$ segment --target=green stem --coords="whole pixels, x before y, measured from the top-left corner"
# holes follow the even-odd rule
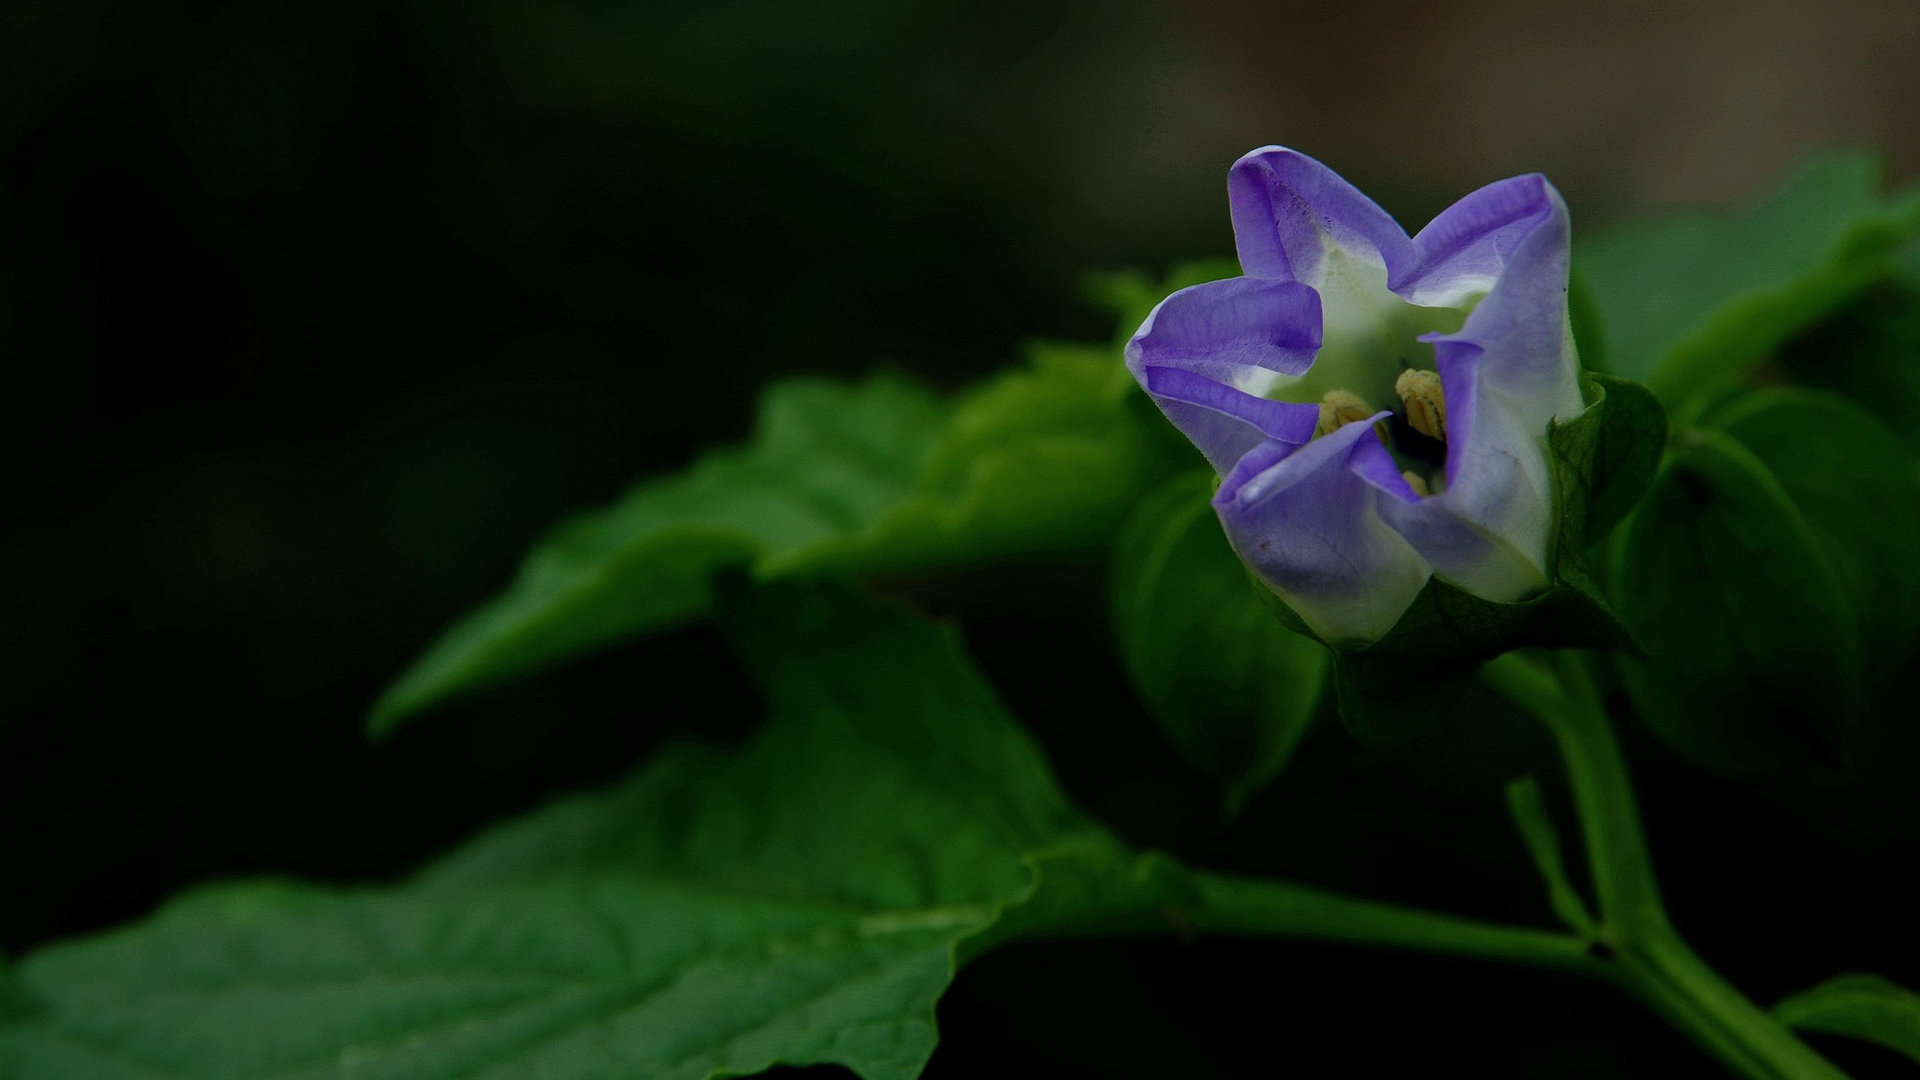
[[[1703,962],[1674,931],[1660,899],[1629,776],[1599,694],[1582,657],[1569,654],[1556,659],[1557,676],[1517,655],[1503,656],[1482,668],[1486,680],[1544,721],[1560,750],[1579,819],[1601,917],[1600,939],[1612,953],[1611,978],[1671,1022],[1740,1075],[1758,1080],[1845,1080],[1845,1075],[1808,1047],[1773,1016],[1750,1001]]]
[[[1620,984],[1740,1075],[1761,1080],[1846,1080],[1846,1075],[1805,1044],[1769,1012],[1761,1008],[1716,973],[1677,937],[1664,938],[1621,950]]]
[[[1605,978],[1611,966],[1591,954],[1588,939],[1555,931],[1496,923],[1359,897],[1283,879],[1189,869],[1158,853],[1138,857],[1125,875],[1081,880],[1091,893],[1083,902],[1048,903],[1010,908],[993,926],[962,945],[963,960],[1013,941],[1057,941],[1120,936],[1231,935],[1304,940],[1403,950],[1543,967]],[[1088,869],[1074,863],[1089,856],[1099,866],[1115,856],[1105,842],[1087,849],[1064,847],[1039,858],[1041,879],[1072,883]]]
[[[1560,678],[1513,653],[1485,664],[1482,677],[1541,719],[1550,730],[1565,765],[1600,908],[1617,938],[1640,940],[1672,932],[1657,888],[1627,769],[1590,675],[1577,657],[1559,663]]]
[[[1574,934],[1487,922],[1360,898],[1288,881],[1182,869],[1163,856],[1144,856],[1125,878],[1091,883],[1094,903],[1010,909],[999,925],[963,945],[965,957],[1009,941],[1181,932],[1287,938],[1399,949],[1541,967],[1592,976],[1619,986],[1662,1016],[1740,1076],[1755,1080],[1847,1080],[1844,1075],[1705,964],[1674,931],[1660,899],[1627,768],[1595,685],[1581,657],[1565,653],[1551,670],[1515,654],[1485,664],[1483,677],[1545,722],[1564,760],[1599,906],[1599,925]],[[1067,862],[1091,854],[1097,866],[1113,854],[1097,843],[1090,852],[1066,848],[1049,856]],[[1171,874],[1168,887],[1144,886],[1162,872]]]
[[[1488,922],[1355,897],[1286,881],[1209,872],[1195,872],[1199,903],[1179,912],[1195,932],[1278,937],[1398,949],[1550,968],[1590,975],[1604,975],[1606,964],[1589,953],[1588,942],[1567,933]]]

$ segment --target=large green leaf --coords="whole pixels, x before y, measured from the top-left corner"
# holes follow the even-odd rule
[[[450,628],[389,688],[371,712],[369,728],[383,734],[423,708],[616,645],[635,636],[700,615],[711,606],[710,577],[720,566],[745,565],[761,578],[838,571],[873,573],[958,565],[1012,555],[1098,549],[1105,545],[1133,499],[1164,470],[1119,359],[1104,349],[1038,347],[1032,367],[1000,377],[951,405],[898,378],[878,378],[854,388],[810,379],[778,383],[767,391],[754,439],[744,447],[714,453],[683,473],[644,483],[613,505],[568,523],[534,547],[511,585]]]
[[[1622,225],[1600,232],[1576,245],[1575,265],[1599,319],[1609,365],[1614,372],[1649,384],[1672,409],[1736,381],[1777,346],[1889,271],[1894,250],[1920,227],[1920,191],[1889,199],[1880,194],[1881,165],[1868,154],[1846,154],[1817,159],[1776,194],[1747,212],[1688,216]]]
[[[1323,646],[1275,618],[1226,538],[1209,503],[1214,477],[1210,473],[1176,477],[1142,501],[1119,542],[1110,604],[1122,656],[1135,686],[1161,728],[1186,758],[1225,785],[1227,813],[1236,813],[1245,799],[1279,772],[1307,730],[1325,688],[1329,654]]]
[[[140,925],[33,954],[17,970],[30,1010],[0,1031],[0,1074],[12,1080],[177,1076],[208,1080],[353,1076],[391,1077],[702,1078],[755,1072],[779,1063],[838,1062],[873,1080],[915,1077],[935,1044],[934,1003],[953,975],[956,947],[1035,895],[1043,871],[1058,887],[1042,908],[1050,925],[1125,898],[1151,912],[1161,863],[1137,859],[1067,805],[1039,752],[967,663],[951,633],[896,611],[874,609],[844,593],[793,588],[755,594],[735,624],[773,704],[770,725],[736,754],[689,746],[668,754],[613,791],[571,798],[486,833],[398,888],[341,890],[273,882],[220,886],[181,899]],[[1129,894],[1097,886],[1106,881],[1136,883]]]
[[[1645,646],[1646,658],[1621,660],[1622,673],[1642,718],[1673,747],[1702,763],[1734,769],[1756,768],[1842,749],[1862,702],[1859,622],[1845,581],[1824,541],[1764,462],[1734,439],[1718,432],[1695,430],[1674,443],[1668,463],[1614,551],[1619,611]]]
[[[1774,1010],[1781,1021],[1799,1030],[1848,1036],[1876,1043],[1920,1063],[1920,995],[1876,975],[1854,974],[1839,976],[1819,986],[1781,1001]]]
[[[1920,621],[1920,532],[1920,489],[1909,453],[1900,439],[1863,408],[1831,394],[1777,389],[1750,393],[1709,416],[1709,423],[1739,441],[1769,469],[1824,544],[1858,624],[1870,667],[1882,674],[1905,662]]]

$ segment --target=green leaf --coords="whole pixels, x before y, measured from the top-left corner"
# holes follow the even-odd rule
[[[810,379],[778,383],[766,393],[754,439],[746,446],[712,454],[683,473],[643,483],[609,508],[573,520],[536,545],[508,589],[449,628],[384,694],[368,717],[371,732],[384,735],[422,709],[566,662],[705,613],[711,607],[710,575],[721,567],[745,565],[761,580],[793,575],[900,572],[1023,555],[1100,550],[1133,500],[1166,470],[1123,366],[1106,350],[1043,345],[1030,368],[1004,375],[950,405],[899,378],[880,377],[854,388]]]
[[[1808,326],[1889,271],[1894,251],[1920,228],[1920,191],[1889,199],[1880,194],[1881,164],[1869,154],[1842,154],[1815,160],[1773,196],[1747,212],[1688,216],[1616,226],[1576,245],[1574,263],[1598,313],[1611,371],[1647,383],[1670,408],[1678,408],[1738,381],[1787,337]]]
[[[437,1080],[480,1075],[689,1078],[756,1073],[777,1064],[841,1063],[870,1080],[916,1077],[935,1044],[935,1002],[953,975],[956,947],[1031,900],[1055,923],[1121,900],[1149,913],[1171,874],[1162,861],[1136,858],[1067,804],[1041,755],[967,663],[952,634],[899,611],[876,609],[844,593],[792,588],[748,595],[734,625],[771,699],[771,723],[735,754],[690,745],[668,754],[612,791],[570,798],[486,833],[397,888],[344,890],[271,882],[214,887],[176,901],[143,924],[35,953],[17,972],[37,1011],[0,1029],[0,1074],[14,1080],[180,1076],[219,1080],[365,1075]]]
[[[1812,989],[1785,999],[1775,1006],[1774,1013],[1783,1022],[1798,1030],[1846,1036],[1872,1042],[1920,1063],[1920,996],[1882,977],[1866,974],[1841,975]]]
[[[1862,408],[1836,396],[1801,390],[1768,390],[1748,394],[1709,416],[1708,422],[1741,443],[1770,470],[1825,547],[1859,627],[1870,669],[1885,674],[1905,662],[1920,625],[1920,566],[1913,556],[1920,548],[1920,487],[1909,455],[1899,438]]]
[[[1857,301],[1789,344],[1780,358],[1780,368],[1791,382],[1839,392],[1868,410],[1902,436],[1909,453],[1920,453],[1920,270],[1909,284],[1888,283],[1870,290]]]
[[[1104,553],[1134,503],[1191,453],[1138,390],[1116,352],[1104,348],[1044,343],[1032,346],[1030,367],[1001,375],[964,395],[935,435],[909,492],[869,531],[761,563],[761,577],[832,572],[882,574],[961,566],[1003,558]]]
[[[1622,674],[1644,721],[1670,745],[1701,764],[1745,770],[1837,751],[1862,704],[1859,627],[1845,584],[1823,541],[1763,461],[1726,434],[1695,430],[1672,446],[1668,463],[1617,546],[1615,575],[1621,614],[1645,646],[1646,660],[1622,660]]]
[[[1121,654],[1135,687],[1168,738],[1190,762],[1225,785],[1227,814],[1236,815],[1246,799],[1278,774],[1312,722],[1325,685],[1329,655],[1324,647],[1274,618],[1262,592],[1228,544],[1209,502],[1215,479],[1208,473],[1176,477],[1141,502],[1122,537],[1116,555],[1111,606]]]
[[[816,547],[874,528],[910,489],[949,410],[925,391],[898,378],[881,377],[855,388],[807,379],[775,384],[763,398],[755,439],[748,447],[712,454],[681,475],[640,485],[615,504],[565,523],[532,549],[509,589],[450,628],[380,699],[369,720],[373,732],[383,735],[411,714],[449,696],[476,691],[701,613],[712,604],[708,578],[716,568]]]

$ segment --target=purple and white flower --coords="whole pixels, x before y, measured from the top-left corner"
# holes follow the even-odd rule
[[[1412,238],[1372,200],[1320,163],[1288,148],[1266,147],[1236,161],[1228,176],[1233,226],[1243,276],[1182,289],[1158,304],[1127,346],[1127,366],[1171,421],[1195,443],[1222,478],[1213,504],[1236,552],[1319,636],[1331,644],[1360,645],[1384,636],[1434,575],[1488,601],[1514,601],[1550,584],[1549,551],[1554,512],[1546,433],[1553,418],[1569,419],[1582,409],[1578,366],[1567,310],[1570,229],[1565,203],[1543,176],[1527,174],[1485,186],[1452,205]]]

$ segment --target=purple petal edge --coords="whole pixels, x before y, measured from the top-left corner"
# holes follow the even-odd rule
[[[1411,242],[1413,259],[1396,273],[1390,273],[1389,288],[1411,302],[1431,305],[1455,303],[1474,292],[1488,290],[1500,279],[1519,247],[1543,225],[1566,232],[1566,211],[1553,187],[1539,174],[1527,174],[1489,184],[1462,198],[1433,219]]]
[[[1269,438],[1301,444],[1313,437],[1318,407],[1274,401],[1242,390],[1276,374],[1298,374],[1308,369],[1320,342],[1320,301],[1316,291],[1300,283],[1241,277],[1181,289],[1156,306],[1126,348],[1127,367],[1171,422],[1200,449],[1219,474],[1226,474],[1242,455]]]
[[[1375,437],[1372,420],[1353,423],[1300,447],[1261,446],[1243,460],[1212,501],[1234,549],[1259,577],[1291,604],[1322,639],[1330,642],[1375,640],[1390,628],[1430,577],[1430,567],[1407,540],[1388,525],[1379,512],[1383,494],[1359,472],[1376,475],[1383,459],[1390,467],[1391,459]]]
[[[1406,233],[1383,208],[1319,161],[1286,147],[1268,146],[1243,155],[1230,169],[1228,186],[1236,246],[1244,272],[1251,277],[1312,281],[1324,255],[1323,234],[1342,247],[1364,246],[1376,252],[1391,270],[1410,264],[1414,252]]]

